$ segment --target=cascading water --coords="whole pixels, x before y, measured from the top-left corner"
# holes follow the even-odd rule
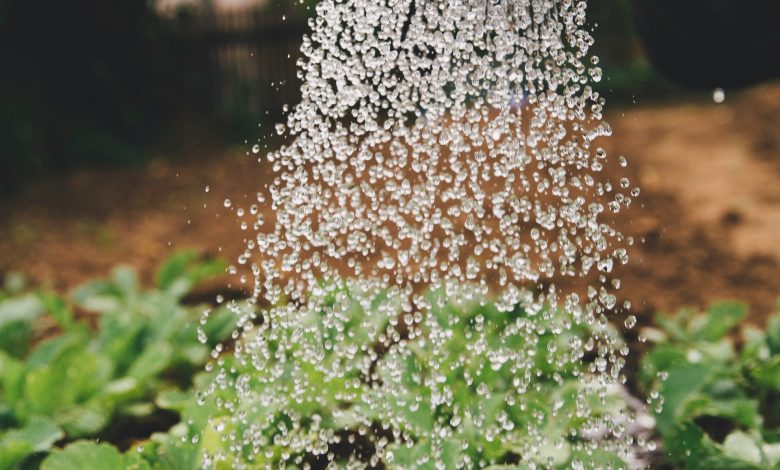
[[[211,431],[246,463],[220,452],[204,455],[204,465],[319,468],[329,465],[356,468],[477,468],[510,463],[532,468],[609,466],[600,456],[609,451],[627,462],[635,445],[625,409],[610,407],[610,394],[624,379],[621,373],[628,350],[607,320],[627,313],[628,305],[618,305],[613,265],[626,262],[630,241],[612,227],[611,218],[639,194],[626,178],[613,182],[601,172],[605,166],[625,167],[625,158],[609,158],[597,142],[612,132],[602,117],[604,100],[590,85],[602,79],[597,58],[587,53],[593,41],[587,29],[584,0],[322,0],[317,7],[299,64],[302,98],[277,129],[290,143],[261,159],[275,178],[251,207],[238,209],[254,232],[237,263],[252,268],[254,294],[249,301],[230,305],[239,317],[229,360],[215,352],[215,380],[201,392],[201,401],[213,400],[230,418],[212,422]],[[273,217],[262,216],[257,205],[271,205]]]

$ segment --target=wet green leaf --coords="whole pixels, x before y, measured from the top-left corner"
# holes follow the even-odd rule
[[[729,457],[754,464],[760,464],[762,460],[762,453],[760,448],[755,439],[749,435],[741,431],[736,431],[727,436],[723,443],[724,454]]]
[[[706,319],[698,332],[697,337],[706,341],[715,341],[719,340],[729,333],[740,323],[747,313],[747,308],[745,304],[736,302],[727,302],[723,301],[712,305],[707,311]]]
[[[21,357],[27,353],[32,335],[32,323],[44,313],[43,305],[36,295],[29,294],[21,297],[12,298],[0,301],[0,350],[5,351],[16,357]]]
[[[171,360],[173,356],[173,348],[169,343],[159,342],[150,345],[135,359],[128,370],[127,375],[136,379],[137,381],[142,383],[161,373],[171,364]]]
[[[149,468],[148,464],[137,459],[123,455],[113,446],[106,444],[99,444],[88,441],[80,441],[69,445],[62,450],[53,453],[42,462],[41,470],[111,470],[128,469],[143,470]]]
[[[156,280],[158,287],[162,290],[167,291],[177,298],[184,295],[200,282],[206,279],[224,274],[226,266],[222,261],[216,260],[200,260],[199,256],[196,252],[188,251],[177,253],[167,260],[158,270],[156,276]]]
[[[12,430],[0,436],[0,468],[12,468],[33,453],[48,451],[56,442],[64,437],[64,433],[54,422],[47,418],[35,416],[30,419],[24,427]]]
[[[110,418],[110,411],[106,405],[99,403],[69,406],[57,410],[54,415],[55,419],[63,428],[70,437],[74,438],[91,436],[96,434],[102,430],[107,424]]]

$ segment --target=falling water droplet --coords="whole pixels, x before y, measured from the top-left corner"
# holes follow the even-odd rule
[[[717,88],[713,91],[712,98],[715,103],[722,104],[725,100],[725,91],[721,88]]]

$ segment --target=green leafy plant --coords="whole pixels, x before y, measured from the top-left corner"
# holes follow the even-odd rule
[[[390,403],[387,412],[379,414],[382,420],[394,421],[399,414],[414,426],[407,430],[412,436],[414,444],[396,443],[390,446],[394,464],[407,468],[435,468],[431,453],[433,444],[441,447],[446,468],[483,468],[491,463],[513,464],[508,468],[531,468],[534,464],[552,468],[570,468],[574,465],[625,467],[625,462],[616,454],[604,451],[584,452],[582,438],[573,437],[582,426],[612,410],[618,411],[624,404],[613,395],[603,402],[586,393],[582,380],[573,371],[579,368],[570,361],[572,340],[587,337],[588,330],[583,327],[570,330],[559,327],[560,316],[539,314],[533,319],[520,305],[510,312],[500,312],[492,303],[476,302],[469,305],[438,304],[433,294],[431,316],[422,323],[429,334],[434,331],[452,331],[441,344],[428,341],[399,355],[389,354],[380,359],[377,373],[388,385],[374,389],[377,403]],[[434,378],[437,369],[444,374],[434,380],[443,386],[437,393],[453,393],[452,404],[430,407],[431,389],[412,377],[417,376]],[[404,362],[401,387],[391,386],[393,371],[398,369],[398,361]],[[442,429],[453,432],[440,442],[430,442],[430,436],[439,434]],[[519,333],[532,325],[535,331],[531,336]],[[518,393],[518,382],[528,381],[522,393]],[[518,369],[518,361],[524,364]]]
[[[294,315],[278,326],[273,340],[268,342],[269,357],[286,356],[286,361],[274,360],[275,367],[262,368],[233,354],[224,354],[214,363],[219,366],[194,375],[192,389],[169,387],[156,395],[155,406],[177,413],[182,420],[165,433],[156,433],[123,455],[94,443],[77,443],[56,451],[42,463],[45,470],[65,470],[76,464],[84,468],[101,457],[134,468],[177,469],[218,468],[304,468],[308,465],[316,468],[332,459],[340,466],[370,458],[376,439],[388,441],[382,464],[393,468],[433,468],[432,445],[442,446],[445,468],[484,468],[487,462],[498,462],[501,469],[527,469],[534,462],[545,462],[549,467],[570,468],[576,461],[587,467],[624,468],[626,463],[614,453],[585,450],[569,432],[584,423],[577,410],[589,405],[594,416],[623,405],[616,397],[584,403],[579,393],[582,387],[562,358],[574,334],[559,334],[552,322],[533,320],[544,332],[534,344],[523,344],[508,331],[531,319],[520,307],[507,315],[489,303],[449,304],[434,308],[428,324],[423,324],[424,335],[445,323],[454,331],[437,358],[448,372],[442,381],[455,392],[454,408],[469,409],[471,417],[484,416],[485,420],[450,427],[455,433],[436,443],[430,442],[431,430],[448,427],[455,414],[453,407],[432,406],[430,389],[411,377],[431,377],[434,353],[430,341],[401,352],[380,346],[404,342],[397,326],[403,323],[399,300],[382,291],[369,302],[359,302],[345,286],[322,286],[313,305],[320,305],[304,315]],[[509,399],[514,385],[507,382],[508,365],[498,366],[497,354],[507,349],[532,351],[529,372],[546,376],[523,394],[522,402]],[[293,450],[282,437],[281,428],[291,428],[295,415],[301,425],[296,432],[315,443],[310,451]],[[317,366],[290,359],[309,348],[319,348],[324,358]],[[327,309],[346,302],[346,315],[335,323],[327,320]],[[545,440],[556,443],[525,460],[534,444]],[[501,427],[515,429],[499,439],[489,437]],[[318,443],[328,442],[329,458],[315,449]],[[398,363],[402,363],[400,382],[391,376]],[[480,337],[486,339],[486,351],[474,347]],[[328,375],[322,370],[337,367],[344,374]],[[484,383],[492,395],[487,396],[477,382]],[[264,324],[254,326],[260,336]],[[251,444],[240,438],[251,434]],[[216,384],[211,394],[202,393]],[[286,379],[271,381],[271,375]],[[477,379],[472,386],[467,376]],[[238,399],[239,387],[245,399]]]
[[[0,351],[15,357],[20,357],[27,353],[33,336],[32,324],[44,313],[44,304],[36,294],[18,292],[19,295],[12,295],[13,289],[8,289],[4,298],[0,295]],[[23,285],[19,285],[20,291]]]
[[[127,268],[117,268],[109,280],[92,282],[75,290],[70,301],[49,293],[16,294],[0,302],[0,337],[14,337],[14,333],[23,335],[25,342],[4,342],[0,356],[0,468],[12,468],[35,461],[56,442],[91,437],[111,436],[120,432],[114,428],[129,420],[147,418],[160,413],[153,400],[164,388],[188,386],[193,373],[202,368],[215,341],[226,338],[234,326],[233,315],[223,307],[212,313],[201,327],[213,343],[204,345],[198,338],[197,326],[201,308],[182,305],[182,298],[200,280],[224,271],[222,263],[198,261],[194,254],[184,253],[173,257],[159,270],[156,289],[140,290],[135,273]],[[51,316],[59,325],[61,333],[30,345],[35,322],[43,316]],[[97,319],[97,328],[94,332],[84,317],[73,315],[73,306],[88,311]]]
[[[297,452],[283,442],[296,438],[282,435],[280,428],[294,429],[292,436],[307,437],[314,443],[323,443],[337,463],[343,464],[370,457],[375,442],[383,439],[388,442],[383,464],[396,468],[433,468],[432,445],[442,446],[446,468],[482,468],[489,462],[500,462],[513,469],[540,462],[559,468],[569,468],[575,463],[623,468],[626,464],[617,454],[587,450],[570,433],[586,422],[581,414],[596,416],[624,406],[616,397],[584,403],[583,384],[571,373],[571,364],[563,359],[575,334],[556,331],[553,323],[531,318],[520,308],[508,315],[487,302],[433,308],[430,319],[422,321],[424,334],[445,324],[454,332],[435,354],[431,341],[396,351],[395,346],[404,342],[396,327],[401,321],[399,300],[382,292],[369,303],[360,303],[344,287],[326,286],[315,304],[322,307],[287,319],[268,343],[268,356],[276,360],[266,368],[227,356],[220,357],[222,374],[217,391],[205,400],[176,390],[160,395],[158,404],[180,413],[185,424],[171,433],[197,447],[196,455],[212,456],[215,468],[263,468],[267,465],[295,468],[327,463],[326,456],[315,451]],[[510,383],[510,360],[498,366],[498,354],[532,350],[528,373],[545,375],[518,398],[512,391],[518,385]],[[436,357],[443,371],[450,371],[439,381],[454,392],[454,406],[432,406],[431,390],[420,377],[433,377]],[[508,333],[526,322],[537,325],[537,343],[522,343],[521,336]],[[325,312],[334,303],[347,303],[346,317],[336,324],[327,322]],[[314,366],[297,354],[302,349],[322,351],[323,360]],[[215,371],[196,377],[196,389],[202,390],[214,381]],[[465,409],[471,417],[485,416],[480,422],[454,423]],[[434,430],[451,430],[442,442],[430,442]],[[474,346],[480,337],[488,340],[485,351]],[[534,449],[541,442],[555,442],[550,447]],[[328,375],[324,370],[344,370],[344,374]],[[252,435],[251,444],[242,444],[245,435]],[[162,453],[169,441],[155,445]],[[237,388],[242,390],[245,399],[237,399]],[[582,413],[583,406],[591,407],[591,413]],[[393,376],[400,368],[402,377]],[[272,375],[286,380],[271,380]]]
[[[430,315],[413,319],[402,312],[400,301],[384,291],[369,299],[346,286],[322,285],[313,295],[312,308],[275,325],[268,342],[269,361],[266,368],[235,351],[232,341],[220,355],[216,344],[228,339],[240,315],[220,306],[199,322],[204,307],[186,306],[186,296],[199,281],[224,271],[222,263],[201,261],[189,252],[173,256],[158,272],[154,289],[142,289],[133,270],[118,267],[109,279],[91,282],[75,290],[69,298],[27,290],[18,276],[11,276],[0,294],[0,338],[9,338],[0,344],[0,468],[59,470],[123,468],[169,470],[211,468],[317,467],[331,459],[342,466],[369,458],[377,441],[385,439],[381,465],[394,468],[434,468],[432,449],[441,450],[444,468],[525,469],[540,465],[546,468],[624,468],[626,463],[617,453],[589,450],[587,436],[574,432],[592,419],[627,406],[618,395],[595,401],[581,393],[584,384],[567,358],[580,335],[619,337],[608,325],[594,331],[561,329],[555,312],[500,311],[490,302],[449,303],[436,301],[438,293],[429,293]],[[662,452],[674,468],[780,469],[780,315],[770,318],[765,330],[743,324],[747,309],[740,303],[720,302],[703,312],[684,310],[673,316],[657,315],[656,326],[642,332],[653,343],[635,377],[653,405]],[[162,413],[168,420],[117,447],[129,419],[149,424]],[[328,458],[314,447],[302,452],[281,438],[297,422],[296,436],[327,444]],[[525,356],[524,366],[535,378],[520,395],[506,377],[516,376],[512,363]],[[446,330],[438,341],[411,341],[403,327],[412,320],[424,339]],[[312,348],[323,353],[316,365],[293,360]],[[271,327],[252,314],[254,335],[266,335]],[[59,334],[40,337],[40,325],[58,325]],[[336,323],[328,312],[337,305],[347,308]],[[597,347],[585,358],[586,364],[598,367]],[[452,400],[437,403],[432,393],[452,393]],[[534,324],[534,335],[514,334]],[[340,370],[340,374],[324,374],[323,369]],[[252,434],[252,442],[239,437]]]
[[[681,468],[731,468],[735,469],[780,468],[780,374],[780,316],[771,317],[765,332],[750,325],[738,328],[746,314],[746,307],[740,303],[722,302],[714,304],[705,312],[684,309],[674,316],[657,315],[656,322],[659,328],[645,332],[655,344],[644,358],[640,381],[651,396],[658,397],[656,412],[657,430],[662,437],[664,450],[673,464]]]

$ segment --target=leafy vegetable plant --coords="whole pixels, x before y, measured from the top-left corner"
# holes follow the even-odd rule
[[[414,319],[426,340],[445,330],[451,332],[435,342],[409,340],[398,300],[384,291],[360,302],[348,286],[322,285],[309,313],[276,325],[268,357],[287,359],[262,364],[236,350],[240,340],[218,355],[217,343],[227,340],[236,327],[237,315],[221,305],[199,322],[205,306],[187,306],[186,296],[201,279],[223,272],[221,263],[200,261],[190,252],[173,256],[158,272],[154,289],[142,289],[133,270],[118,267],[109,279],[88,283],[66,298],[26,289],[20,277],[10,276],[0,299],[0,468],[59,470],[147,469],[168,470],[211,468],[318,468],[331,460],[343,466],[368,462],[375,467],[433,469],[432,448],[442,449],[444,468],[626,468],[625,455],[588,449],[588,434],[571,432],[595,427],[581,416],[596,417],[626,407],[617,394],[590,401],[582,394],[583,382],[567,357],[582,331],[560,330],[555,322],[532,318],[520,307],[506,314],[484,300],[457,304],[431,301],[430,316]],[[652,342],[636,378],[653,405],[662,452],[674,468],[780,469],[780,315],[770,318],[765,330],[742,325],[746,310],[742,304],[721,302],[702,312],[687,309],[673,316],[657,315],[656,326],[643,332]],[[327,446],[295,451],[279,430],[298,422],[297,436]],[[518,384],[506,382],[519,362],[536,377],[522,394],[515,394]],[[303,348],[323,351],[318,367],[291,361]],[[336,325],[324,312],[338,303],[349,307]],[[146,431],[136,436],[127,433],[133,422],[143,423]],[[385,447],[379,460],[371,461],[376,441]],[[271,325],[253,324],[255,335],[266,334]],[[435,393],[452,393],[452,400],[437,403]],[[534,324],[534,335],[515,334]],[[322,368],[345,371],[334,375],[324,374]],[[585,364],[598,365],[596,354]],[[600,334],[618,335],[607,327]]]
[[[541,462],[545,467],[568,468],[577,463],[589,467],[624,468],[626,463],[615,453],[586,450],[584,437],[572,438],[571,431],[583,425],[582,406],[592,407],[592,416],[623,405],[616,397],[584,403],[579,393],[582,385],[563,358],[573,335],[553,331],[554,325],[533,320],[536,328],[545,330],[534,343],[522,343],[521,336],[510,335],[511,329],[532,321],[520,307],[507,315],[489,303],[447,304],[435,308],[421,330],[426,335],[447,323],[454,334],[435,352],[429,341],[401,351],[380,347],[383,343],[398,345],[405,341],[397,326],[402,323],[398,301],[382,291],[371,302],[358,302],[347,287],[323,286],[313,304],[321,307],[277,325],[275,340],[268,342],[269,356],[277,359],[263,368],[239,355],[223,354],[205,371],[195,375],[192,389],[169,387],[156,395],[155,406],[180,414],[181,422],[164,433],[156,433],[123,455],[103,444],[78,442],[55,452],[42,463],[45,470],[71,469],[75,462],[87,465],[102,458],[132,468],[180,469],[215,468],[320,468],[331,460],[338,464],[395,468],[435,468],[430,456],[432,446],[443,446],[445,468],[484,468],[492,462],[502,469],[525,469]],[[519,400],[511,396],[515,385],[506,380],[509,365],[498,356],[511,350],[528,352],[528,372],[547,376],[524,392]],[[447,384],[456,394],[453,406],[433,405],[431,390],[413,377],[433,377],[432,360],[438,360],[449,373],[438,382]],[[284,439],[279,430],[296,422],[302,423],[297,436],[310,439],[313,445],[303,453],[289,446],[290,433]],[[289,360],[303,348],[320,348],[324,357],[318,368]],[[327,322],[324,310],[340,302],[348,302],[347,315],[337,324]],[[384,438],[386,449],[380,461],[372,461],[374,443]],[[447,437],[434,443],[430,439],[432,429],[450,429]],[[336,367],[347,372],[332,377],[321,370]],[[554,442],[550,447],[533,447],[539,442]],[[258,335],[263,334],[263,324],[256,326]],[[473,422],[451,425],[464,418]],[[485,339],[484,351],[475,345]],[[390,376],[400,369],[401,377]],[[287,380],[270,380],[273,375]]]
[[[738,328],[746,314],[746,307],[740,303],[723,302],[714,304],[705,312],[683,310],[674,316],[657,315],[656,322],[660,329],[650,329],[645,333],[656,344],[644,359],[640,380],[651,397],[655,397],[657,429],[663,440],[663,448],[668,458],[676,467],[689,469],[706,468],[741,469],[780,468],[780,338],[780,316],[771,317],[765,332],[750,325]]]
[[[201,369],[213,344],[201,344],[196,330],[201,309],[181,304],[183,296],[201,279],[224,271],[221,262],[199,262],[193,254],[183,253],[172,257],[158,272],[156,289],[140,290],[135,272],[127,268],[117,268],[110,279],[90,283],[74,290],[71,301],[51,294],[6,292],[0,306],[0,377],[0,468],[32,468],[54,444],[81,438],[121,436],[123,426],[135,419],[150,419],[161,414],[154,401],[160,390],[175,386],[188,386],[194,371]],[[202,327],[213,340],[224,339],[233,329],[232,315],[224,308],[211,315]],[[60,334],[32,342],[37,321],[45,317],[52,318],[59,324]],[[93,313],[90,317],[73,315],[74,307]],[[95,332],[85,319],[94,317],[98,323]]]
[[[587,402],[581,381],[572,373],[570,361],[564,359],[575,333],[554,332],[554,325],[532,318],[520,308],[508,314],[485,302],[435,307],[422,324],[422,335],[432,338],[432,331],[447,325],[453,333],[444,343],[406,340],[399,327],[402,322],[398,300],[383,292],[369,302],[359,302],[346,287],[326,286],[313,303],[326,310],[332,303],[347,304],[346,317],[335,324],[326,322],[327,315],[315,308],[304,315],[293,315],[278,324],[273,339],[266,338],[268,363],[258,367],[260,358],[221,356],[219,370],[199,377],[195,383],[216,385],[216,390],[198,406],[195,397],[173,392],[160,396],[162,404],[180,413],[188,425],[175,430],[186,442],[195,442],[208,467],[225,468],[308,468],[320,468],[331,459],[342,465],[362,463],[397,468],[433,469],[432,446],[442,446],[445,468],[482,468],[499,462],[507,468],[530,468],[541,463],[548,467],[569,468],[574,464],[622,468],[626,463],[615,453],[587,450],[585,438],[572,438],[572,432],[587,423],[583,415],[593,417],[624,406],[615,396]],[[518,395],[509,370],[513,351],[530,360],[520,366],[529,373],[529,389]],[[444,384],[455,394],[452,405],[436,404],[432,383]],[[315,365],[300,359],[299,349],[322,351],[322,360]],[[306,452],[298,451],[287,443],[302,437],[313,443]],[[536,343],[524,342],[525,335],[512,333],[534,324]],[[375,443],[384,441],[385,449],[379,461],[373,459]],[[324,370],[338,370],[344,373],[329,375]],[[448,371],[443,377],[435,377],[437,370]],[[447,436],[432,443],[432,435]],[[265,322],[255,334],[264,335]]]

